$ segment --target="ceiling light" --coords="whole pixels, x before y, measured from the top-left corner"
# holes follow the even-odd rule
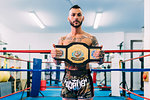
[[[97,29],[99,25],[99,23],[102,17],[102,13],[96,13],[96,14],[93,27],[95,29]]]
[[[33,19],[40,27],[40,28],[44,29],[45,27],[45,26],[39,17],[36,13],[35,11],[30,11],[29,13],[30,15]]]

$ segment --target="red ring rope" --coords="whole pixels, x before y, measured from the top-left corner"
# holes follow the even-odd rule
[[[0,52],[5,52],[18,53],[49,53],[52,51],[50,50],[0,50]],[[105,53],[116,53],[114,52],[118,53],[122,53],[121,52],[123,53],[132,52],[150,52],[150,50],[104,50]]]
[[[10,96],[14,94],[16,94],[23,91],[30,89],[32,87],[28,87],[30,88],[27,88],[23,90],[18,91],[7,95],[0,97],[0,99]]]
[[[50,50],[0,50],[0,52],[5,52],[18,53],[50,53],[52,51]]]
[[[127,92],[137,96],[145,99],[150,100],[150,99],[137,94],[127,90],[121,87],[120,87],[122,90],[127,91]]]
[[[146,55],[134,58],[128,59],[120,62],[124,62],[137,59],[142,58],[149,56],[150,56],[150,54]]]
[[[105,53],[116,53],[114,52],[118,53],[122,53],[121,52],[123,53],[134,52],[150,52],[150,50],[104,50]]]
[[[8,57],[0,56],[0,58],[4,58],[14,60],[27,62],[33,62],[31,61],[23,60],[18,58],[14,58]]]
[[[12,60],[22,61],[27,62],[31,62],[32,63],[34,61],[30,61],[17,58],[8,57],[0,56],[0,58],[4,58]],[[49,61],[51,62],[41,62],[44,63],[55,63],[53,62]],[[106,63],[112,63],[108,61],[105,61],[107,62],[103,62]],[[63,63],[65,62],[60,62]]]

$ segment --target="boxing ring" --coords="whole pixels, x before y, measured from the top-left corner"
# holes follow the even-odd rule
[[[24,100],[39,99],[41,100],[42,99],[46,100],[51,99],[55,100],[57,97],[57,100],[61,100],[60,94],[61,88],[61,81],[59,81],[60,84],[56,86],[48,86],[46,85],[51,83],[42,83],[41,85],[42,72],[50,72],[50,74],[53,72],[63,72],[66,70],[62,69],[42,69],[43,64],[47,64],[52,63],[54,62],[42,62],[42,59],[40,59],[34,58],[33,61],[24,60],[19,58],[15,58],[3,56],[0,56],[1,59],[5,59],[14,61],[23,62],[26,64],[26,68],[22,69],[21,66],[18,68],[12,67],[12,66],[8,68],[7,67],[3,68],[0,69],[0,72],[26,72],[27,77],[25,87],[19,90],[16,89],[16,86],[14,86],[14,92],[0,97],[0,99],[5,100],[12,98],[10,99],[13,100],[20,100],[20,99]],[[91,69],[93,75],[98,72],[111,72],[113,76],[113,73],[119,73],[118,76],[121,72],[122,78],[122,83],[118,83],[119,88],[114,85],[116,85],[114,82],[113,86],[111,83],[111,86],[95,86],[95,95],[94,100],[98,100],[104,98],[109,100],[110,99],[114,99],[126,100],[126,99],[130,100],[134,100],[135,98],[139,100],[144,100],[142,99],[150,100],[150,98],[144,97],[143,95],[139,95],[144,92],[142,92],[139,94],[134,93],[134,91],[131,91],[127,88],[126,83],[125,73],[128,72],[149,72],[150,70],[150,68],[139,69],[139,68],[130,69],[125,67],[125,62],[142,58],[150,56],[150,54],[148,54],[146,55],[130,59],[125,60],[121,60],[117,57],[118,60],[116,61],[119,63],[113,63],[113,60],[109,62],[103,62],[106,63],[112,64],[110,69]],[[51,52],[51,50],[0,50],[0,52],[15,53],[31,53],[50,54]],[[104,50],[105,53],[122,53],[141,52],[150,52],[150,50]],[[100,91],[101,88],[111,88],[111,91]],[[143,74],[143,79],[144,81],[148,81],[147,78],[148,78],[147,74]],[[116,91],[118,91],[120,96],[116,95]],[[115,65],[120,66],[117,68],[112,66],[117,66]],[[6,81],[8,81],[8,77],[5,78],[7,78]],[[115,87],[115,91],[114,93],[114,88],[112,87]],[[55,80],[55,82],[57,81],[58,83],[58,80]],[[9,76],[9,74],[5,75],[8,76]],[[50,82],[52,81],[54,80],[50,80]],[[115,59],[115,58],[116,57],[112,58]],[[53,77],[51,76],[50,76],[51,78]],[[32,69],[31,67],[32,64]],[[115,78],[117,77],[112,77]]]

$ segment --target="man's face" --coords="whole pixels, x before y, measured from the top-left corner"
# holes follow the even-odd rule
[[[76,28],[80,27],[83,21],[84,17],[83,18],[81,9],[78,9],[72,8],[69,13],[68,19],[71,25]]]

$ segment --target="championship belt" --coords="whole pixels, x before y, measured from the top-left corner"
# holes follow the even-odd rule
[[[86,44],[84,43],[75,42],[71,43],[68,45],[63,46],[65,45],[55,45],[56,49],[61,51],[62,53],[63,54],[59,57],[55,57],[55,60],[62,60],[68,62],[68,63],[77,65],[86,64],[89,62],[94,61],[100,61],[100,58],[104,58],[103,57],[103,51],[100,49],[103,47],[95,47],[89,46]],[[100,56],[101,57],[98,59],[95,57],[93,55],[96,50],[100,50],[101,51]]]

